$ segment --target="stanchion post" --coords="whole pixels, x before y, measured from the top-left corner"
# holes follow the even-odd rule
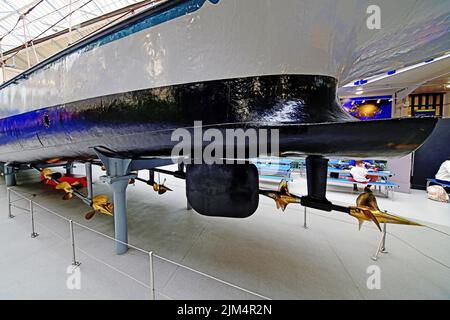
[[[93,192],[92,177],[92,165],[90,162],[86,162],[85,165],[86,176],[87,182],[87,196],[89,200],[92,200],[93,196]]]
[[[11,214],[11,193],[10,188],[7,188],[7,193],[8,209],[8,218],[14,218],[14,215]]]
[[[378,255],[380,252],[383,253],[387,253],[385,246],[386,237],[387,229],[387,224],[385,223],[384,222],[383,229],[379,245],[376,252],[374,256],[372,256],[372,260],[376,261],[378,259]]]
[[[73,221],[71,220],[69,221],[70,227],[71,244],[72,246],[72,265],[75,266],[79,266],[81,263],[76,260],[75,237],[74,238]]]
[[[370,258],[375,261],[379,260],[378,259],[378,256],[380,252],[382,252],[384,244],[383,245],[385,237],[385,233],[383,230],[381,233],[381,237],[377,249],[376,253]]]
[[[382,253],[388,253],[388,251],[387,251],[385,246],[386,242],[387,226],[386,222],[385,224],[384,222],[383,229],[383,240],[381,250]]]
[[[149,273],[150,291],[150,298],[151,300],[155,300],[155,296],[154,279],[153,260],[153,252],[149,252]]]
[[[31,216],[31,225],[32,229],[31,238],[34,238],[38,236],[39,234],[35,232],[34,215],[34,209],[33,202],[30,198],[29,203],[29,209]]]
[[[304,223],[303,227],[306,229],[308,229],[307,224],[307,208],[305,205],[304,210]]]

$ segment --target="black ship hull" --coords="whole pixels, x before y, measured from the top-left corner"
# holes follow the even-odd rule
[[[223,132],[227,129],[263,129],[279,131],[279,153],[290,152],[331,156],[360,157],[375,157],[380,158],[401,156],[409,153],[421,145],[434,128],[436,119],[397,119],[359,122],[346,113],[336,101],[336,81],[333,77],[305,75],[275,75],[211,81],[149,89],[95,98],[37,110],[13,116],[0,120],[0,161],[23,163],[44,161],[51,158],[85,159],[96,156],[91,147],[102,146],[133,156],[170,156],[172,148],[179,142],[172,139],[172,133],[181,127],[193,132],[194,121],[202,121],[202,129],[215,128]]]

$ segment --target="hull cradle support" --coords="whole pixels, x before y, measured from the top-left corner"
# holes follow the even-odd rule
[[[116,245],[116,253],[119,255],[126,253],[128,249],[128,233],[127,220],[126,197],[126,191],[127,187],[131,181],[137,178],[136,170],[151,169],[160,166],[171,164],[173,163],[172,159],[150,158],[143,158],[135,159],[125,154],[119,154],[108,148],[102,147],[94,147],[94,151],[105,167],[107,175],[100,177],[100,180],[109,185],[113,193],[114,222]]]
[[[16,184],[16,168],[13,166],[6,164],[4,165],[4,169],[5,183],[7,187],[15,186]]]

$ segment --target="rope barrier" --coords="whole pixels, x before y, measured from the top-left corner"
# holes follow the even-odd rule
[[[272,300],[267,297],[243,288],[205,273],[186,266],[158,255],[154,254],[155,257],[161,260],[182,268],[231,287],[266,300]],[[145,283],[137,279],[131,275],[90,254],[85,250],[79,247],[75,248],[88,257],[100,263],[130,279],[142,286],[148,289],[152,288]],[[417,252],[423,256],[444,267],[450,270],[450,266],[427,254],[405,240],[389,231],[388,234],[392,236]],[[149,251],[143,249],[128,243],[123,242],[105,234],[76,222],[72,222],[82,228],[109,239],[116,242],[126,245],[142,253],[149,254]],[[32,201],[38,207],[49,213],[53,214],[66,221],[70,221],[70,220],[57,213],[30,199],[13,189],[9,188],[10,191],[21,198],[14,201],[25,200]],[[356,223],[345,221],[313,212],[309,213],[326,219],[327,219],[349,224],[356,225]],[[53,230],[40,224],[38,224],[44,227],[59,238],[65,242],[69,241],[53,231]],[[440,230],[428,226],[424,226],[432,230],[447,236],[450,236],[449,234]],[[156,294],[171,300],[172,298],[155,289]],[[29,210],[16,206],[12,206],[27,211]],[[369,226],[364,226],[366,227],[375,230],[375,227]]]
[[[265,300],[272,300],[269,298],[264,296],[246,289],[244,289],[238,286],[210,275],[203,272],[198,271],[189,267],[185,266],[181,264],[168,259],[155,254],[154,255],[155,257],[167,262],[171,263],[177,266],[188,270],[201,275],[219,282],[227,285],[245,292],[256,296],[261,298]]]
[[[429,259],[443,266],[448,269],[450,269],[450,266],[429,255],[426,254],[416,247],[405,240],[396,235],[389,231],[386,233],[392,236],[398,240],[402,242],[416,251],[420,254]],[[314,212],[309,211],[308,214],[312,214],[323,218],[353,225],[357,226],[357,224],[349,221],[345,221],[331,217],[322,215]],[[441,233],[447,236],[450,236],[450,234],[444,232],[437,229],[431,228],[433,227],[423,226],[430,229]],[[377,230],[375,227],[367,225],[363,225],[362,227],[368,228],[373,230]]]
[[[19,200],[25,200],[32,201],[35,206],[68,222],[72,221],[72,223],[82,228],[121,244],[123,244],[144,254],[150,254],[150,251],[145,250],[136,246],[121,241],[98,231],[81,224],[73,221],[34,201],[24,196],[20,193],[12,188],[7,188],[22,199]],[[155,257],[172,264],[203,276],[234,288],[244,292],[266,300],[271,300],[270,298],[243,288],[205,273],[186,266],[158,255],[154,254]],[[134,281],[148,289],[152,289],[150,286],[132,276],[125,272],[90,254],[85,250],[77,246],[76,249],[90,258],[104,265]],[[60,235],[51,229],[40,223],[37,223],[65,242],[69,242],[69,239],[65,239]],[[172,300],[174,299],[172,298],[155,289],[154,291],[163,297]]]
[[[151,289],[151,287],[145,283],[139,280],[125,272],[115,267],[100,259],[95,257],[79,247],[75,248],[90,258],[110,268],[115,271],[132,280],[139,284],[148,289]]]

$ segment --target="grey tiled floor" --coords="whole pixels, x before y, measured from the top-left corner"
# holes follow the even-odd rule
[[[423,227],[389,226],[387,243],[389,254],[383,254],[376,263],[370,259],[377,246],[379,233],[368,223],[359,232],[355,220],[343,214],[321,212],[309,209],[308,219],[309,229],[303,229],[303,208],[292,205],[283,213],[276,210],[271,199],[261,197],[258,211],[249,218],[241,220],[205,217],[186,209],[184,181],[168,177],[167,184],[175,191],[159,196],[143,183],[130,186],[127,193],[129,236],[130,243],[177,262],[274,299],[450,299],[450,238],[446,235]],[[71,258],[68,223],[37,208],[36,219],[37,239],[30,238],[30,218],[28,213],[15,210],[15,219],[7,219],[5,188],[3,183],[0,187],[0,298],[7,299],[145,299],[149,298],[148,279],[148,256],[131,248],[126,255],[116,256],[111,241],[79,227],[75,227],[76,243],[83,252],[77,250],[77,259],[81,261],[81,290],[68,290],[66,284]],[[247,299],[256,297],[155,258],[155,282],[158,299]],[[67,217],[113,237],[113,218],[99,214],[91,221],[84,220],[83,215],[89,210],[80,200],[62,201],[61,194],[38,182],[37,174],[29,172],[19,174],[19,186],[15,189],[27,195],[36,194],[35,201]],[[428,201],[422,191],[416,191],[411,194],[396,194],[395,200],[379,199],[379,205],[383,209],[421,221],[446,233],[450,233],[450,205]],[[381,290],[369,290],[366,285],[368,266],[376,264],[381,269]],[[357,195],[329,192],[329,200],[353,204]],[[305,181],[298,177],[291,186],[292,193],[304,193]],[[94,189],[96,194],[110,192],[107,186],[96,181]],[[95,171],[97,177],[102,171]]]

